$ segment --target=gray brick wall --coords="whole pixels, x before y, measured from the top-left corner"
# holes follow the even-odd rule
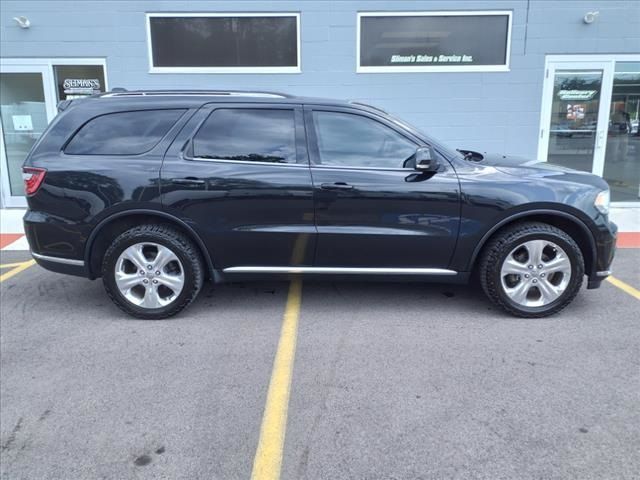
[[[535,157],[537,148],[545,54],[604,53],[640,53],[640,2],[636,0],[564,1],[539,0],[415,1],[143,1],[86,1],[3,0],[0,4],[0,56],[5,57],[106,57],[109,85],[130,88],[218,88],[269,89],[307,95],[356,99],[378,105],[418,126],[451,145]],[[397,10],[473,10],[510,9],[514,11],[510,72],[482,73],[418,73],[356,74],[356,11]],[[301,11],[301,50],[302,74],[148,74],[145,16],[146,11],[186,12],[191,11]],[[11,18],[23,14],[32,21],[32,28],[21,30]],[[581,18],[589,10],[601,11],[595,24],[585,25]]]

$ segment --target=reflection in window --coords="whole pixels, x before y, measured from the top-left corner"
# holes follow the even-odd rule
[[[297,38],[298,32],[297,16],[290,14],[279,16],[267,16],[256,14],[256,16],[185,16],[155,16],[151,13],[149,20],[153,67],[175,68],[238,67],[271,67],[278,68],[298,66]]]
[[[194,156],[200,158],[278,163],[296,163],[294,110],[288,109],[217,109],[210,115],[194,138],[193,144]]]
[[[42,77],[41,73],[24,73],[2,72],[0,76],[0,118],[4,140],[5,151],[7,162],[10,192],[12,196],[24,196],[24,190],[21,167],[29,151],[47,126],[47,116]]]
[[[548,162],[579,170],[591,172],[595,145],[598,115],[602,82],[602,71],[566,71],[560,70],[555,72],[551,119],[549,133]]]
[[[144,153],[150,150],[160,141],[185,110],[145,110],[113,113],[96,117],[82,127],[65,148],[65,154],[86,155],[134,155]]]
[[[405,161],[415,153],[416,145],[390,128],[374,120],[364,116],[346,113],[315,111],[313,115],[321,164],[326,165],[378,168],[402,168]]]
[[[604,172],[604,177],[610,185],[612,201],[638,201],[640,194],[640,134],[638,126],[640,114],[640,62],[617,62],[615,68],[612,99],[610,107],[610,114]]]

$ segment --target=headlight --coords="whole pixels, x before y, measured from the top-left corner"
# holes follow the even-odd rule
[[[594,203],[595,208],[603,214],[606,215],[609,213],[610,201],[610,190],[608,189],[600,192],[596,197]]]

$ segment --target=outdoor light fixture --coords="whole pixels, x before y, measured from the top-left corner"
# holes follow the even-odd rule
[[[17,16],[19,17],[14,17],[13,20],[15,20],[19,27],[23,29],[28,29],[30,26],[30,21],[27,17],[23,16]]]
[[[584,15],[583,20],[585,24],[592,24],[596,19],[599,15],[599,11],[590,11],[592,12],[588,12]]]

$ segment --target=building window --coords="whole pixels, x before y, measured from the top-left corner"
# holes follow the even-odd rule
[[[362,12],[358,14],[358,24],[357,71],[361,73],[416,72],[458,72],[509,71],[509,64],[512,16],[510,11],[479,11],[475,12]]]
[[[235,13],[231,14],[203,13],[175,14],[151,13],[147,15],[147,25],[150,73],[296,73],[300,71],[300,19],[298,13]]]

